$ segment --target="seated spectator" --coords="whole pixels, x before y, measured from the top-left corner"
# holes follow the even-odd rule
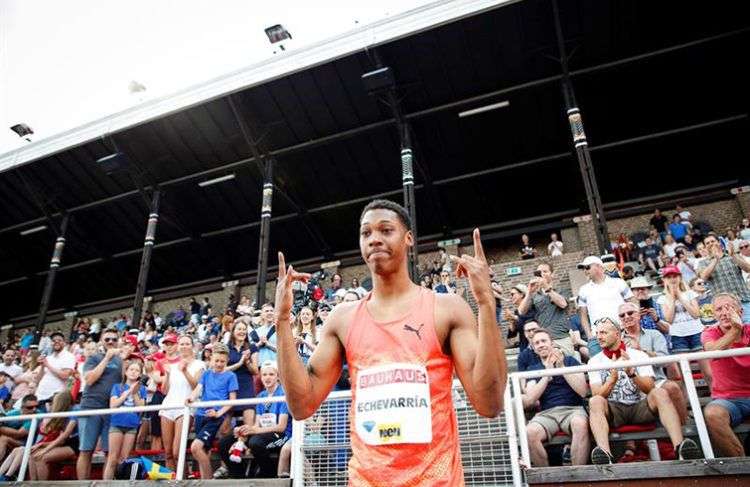
[[[242,295],[239,303],[236,309],[237,314],[240,316],[248,315],[252,316],[254,310],[251,304],[250,298],[246,295]]]
[[[341,289],[343,280],[340,274],[336,273],[331,276],[331,287],[325,289],[325,300],[329,302],[333,302],[336,292]]]
[[[589,440],[588,417],[583,407],[583,398],[589,393],[584,372],[559,376],[531,379],[525,383],[522,399],[525,408],[535,407],[539,402],[539,411],[529,422],[526,429],[532,465],[538,467],[548,466],[548,458],[543,442],[551,440],[559,430],[571,436],[571,461],[573,465],[586,465],[589,453]],[[541,361],[530,366],[527,370],[540,370],[581,365],[572,357],[563,355],[562,351],[554,346],[551,335],[544,328],[535,332],[531,340],[532,346]]]
[[[735,457],[746,455],[742,444],[731,429],[750,417],[750,355],[711,360],[711,365],[714,375],[711,391],[712,402],[707,405],[704,411],[706,423],[713,446],[717,449],[720,456]],[[726,350],[750,347],[750,325],[741,320],[742,307],[738,297],[728,293],[718,293],[713,300],[713,309],[718,323],[705,329],[701,337],[706,351]]]
[[[687,286],[691,280],[697,276],[697,273],[689,257],[689,253],[684,246],[678,246],[675,253],[677,261],[676,266],[680,270],[683,281]]]
[[[716,324],[713,309],[713,297],[710,291],[706,286],[705,282],[701,277],[696,277],[689,283],[689,287],[696,295],[696,300],[699,307],[701,323],[705,326],[710,326]]]
[[[520,352],[517,358],[517,362],[518,370],[523,372],[527,370],[535,363],[540,362],[540,358],[530,345]],[[536,332],[542,328],[536,321],[532,320],[525,323],[523,333],[528,343],[530,343],[531,339]]]
[[[739,237],[746,241],[750,241],[750,219],[746,218],[743,218],[741,224],[739,228]]]
[[[531,280],[527,288],[528,292],[519,305],[518,310],[519,314],[533,313],[536,320],[552,337],[556,345],[567,355],[574,356],[575,352],[570,336],[568,319],[566,309],[568,305],[567,299],[554,289],[554,269],[551,263],[546,262],[538,265],[535,274],[539,276]]]
[[[694,252],[696,248],[697,244],[694,239],[693,235],[691,233],[687,233],[682,244],[689,252]]]
[[[74,355],[65,349],[65,342],[64,335],[59,332],[51,333],[52,353],[42,358],[40,362],[43,371],[37,387],[36,392],[40,405],[44,405],[52,400],[53,395],[66,389],[67,382],[74,373],[76,365],[76,360]]]
[[[672,218],[672,222],[669,226],[669,235],[677,242],[683,242],[685,236],[688,232],[688,227],[684,224],[682,219],[678,213],[675,213]],[[667,243],[665,239],[665,248]]]
[[[656,273],[661,266],[662,268],[661,253],[661,247],[653,241],[652,237],[648,237],[645,242],[645,244],[640,250],[638,257],[639,262],[642,266],[646,267]]]
[[[10,377],[12,383],[15,378],[23,372],[23,368],[16,363],[17,357],[16,351],[12,349],[9,349],[4,352],[3,357],[3,361],[0,365],[0,372],[6,373],[8,377]],[[11,387],[12,390],[12,384]]]
[[[528,347],[528,340],[523,331],[525,322],[533,319],[533,312],[530,311],[526,314],[522,315],[518,313],[518,307],[528,292],[527,287],[521,283],[511,288],[510,295],[511,306],[505,307],[503,311],[503,318],[508,324],[508,340],[519,336],[519,350],[522,351]]]
[[[222,343],[218,343],[213,346],[210,368],[203,373],[198,384],[189,397],[187,402],[193,402],[199,398],[203,401],[235,400],[239,387],[235,374],[225,370],[229,354],[227,346]],[[199,464],[201,479],[211,479],[213,475],[210,453],[216,435],[224,420],[224,415],[231,410],[231,406],[200,408],[196,411],[195,424],[196,435],[190,448],[192,454]]]
[[[621,278],[625,281],[629,283],[632,279],[636,277],[634,268],[632,266],[628,265],[624,265],[621,273],[622,277]]]
[[[596,445],[591,454],[592,464],[611,464],[614,460],[610,449],[609,438],[610,428],[617,428],[624,425],[650,423],[659,420],[667,431],[679,459],[700,459],[701,452],[697,444],[691,439],[684,439],[678,413],[666,390],[655,387],[655,374],[652,366],[641,366],[636,369],[632,368],[603,370],[590,373],[589,378],[592,394],[589,404],[590,426]],[[626,347],[622,340],[620,324],[612,318],[603,318],[599,323],[596,334],[602,351],[590,359],[589,365],[602,365],[613,364],[617,361],[640,360],[648,360],[648,355],[641,351]]]
[[[42,431],[46,432],[51,441],[39,443],[32,448],[31,455],[28,466],[30,480],[35,481],[48,480],[51,466],[61,462],[74,461],[79,452],[79,442],[77,424],[77,419],[73,417],[61,418],[46,419],[47,423],[42,423]],[[51,411],[64,411],[77,410],[77,406],[72,406],[73,399],[66,390],[55,395],[51,405]],[[56,436],[55,432],[60,432]]]
[[[650,293],[653,286],[646,277],[640,276],[630,281],[630,286],[639,307],[640,319],[640,324],[643,329],[650,330],[658,330],[665,336],[669,334],[670,324],[664,320],[661,306],[652,298]]]
[[[548,255],[551,257],[558,257],[563,255],[563,242],[559,241],[556,233],[552,233],[550,236],[550,242],[547,247]]]
[[[536,251],[533,247],[527,234],[523,234],[521,237],[521,243],[519,251],[520,258],[523,260],[527,260],[532,259],[536,257]]]
[[[434,288],[435,293],[456,294],[456,288],[455,283],[451,282],[450,275],[449,271],[441,271],[440,278],[440,282]]]
[[[4,458],[9,447],[14,448],[24,444],[31,427],[31,420],[17,421],[0,423],[0,459]],[[39,413],[36,395],[30,394],[22,398],[20,409],[13,409],[4,415],[7,417]]]
[[[614,279],[622,279],[618,268],[618,264],[616,256],[612,254],[606,254],[601,256],[601,260],[605,271],[605,275],[606,275]]]
[[[663,246],[663,250],[666,255],[669,259],[675,257],[678,243],[674,237],[671,234],[666,236],[664,245]]]
[[[588,362],[590,355],[588,348],[588,340],[589,340],[581,326],[580,317],[576,310],[573,314],[569,316],[570,337],[575,349],[579,354],[583,362]]]
[[[740,241],[739,248],[740,257],[746,262],[750,265],[750,239],[744,239]],[[743,270],[743,277],[750,288],[750,272]]]
[[[270,478],[275,478],[277,474],[277,463],[269,457],[271,452],[280,450],[284,444],[291,438],[292,422],[286,403],[282,402],[274,403],[261,403],[256,407],[255,422],[235,428],[233,435],[229,435],[220,442],[219,450],[225,463],[229,468],[231,478],[242,478],[246,469],[244,462],[237,463],[230,460],[229,453],[234,443],[239,440],[247,443],[252,453],[258,473],[253,477]],[[271,362],[266,362],[261,367],[261,379],[265,389],[258,394],[257,398],[283,396],[284,392],[278,378],[278,370],[276,364]]]
[[[750,263],[745,260],[731,250],[725,254],[715,235],[710,235],[703,239],[710,256],[700,263],[697,269],[700,277],[708,284],[715,295],[721,293],[730,293],[736,295],[741,301],[743,310],[741,318],[743,323],[750,323],[750,288],[747,283],[742,277],[742,271],[750,272]]]
[[[10,397],[11,402],[15,408],[16,403],[29,394],[35,394],[37,387],[37,383],[42,370],[41,364],[39,364],[39,355],[37,351],[32,351],[25,356],[23,362],[23,367],[24,371],[16,377],[14,381],[7,376],[9,384],[12,389],[12,393]],[[11,386],[15,381],[15,387]]]

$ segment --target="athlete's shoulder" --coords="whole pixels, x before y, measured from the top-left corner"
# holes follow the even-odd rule
[[[441,293],[435,293],[435,305],[438,310],[445,310],[449,311],[469,309],[471,308],[464,298],[457,294]]]
[[[349,324],[355,313],[359,301],[354,301],[352,302],[342,302],[334,307],[328,317],[324,325],[324,331],[326,328],[338,335]]]

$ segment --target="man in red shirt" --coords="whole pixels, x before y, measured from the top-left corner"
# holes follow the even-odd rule
[[[708,431],[714,446],[722,456],[734,457],[745,455],[742,444],[731,429],[750,416],[750,383],[747,379],[750,375],[750,355],[710,360],[714,379],[711,386],[712,401],[707,405],[704,411]],[[743,306],[737,296],[729,293],[718,293],[713,300],[714,313],[718,324],[705,329],[701,336],[705,351],[725,350],[750,347],[750,324],[743,324],[741,319]]]

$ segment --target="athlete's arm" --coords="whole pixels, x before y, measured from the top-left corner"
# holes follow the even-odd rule
[[[293,417],[299,421],[311,416],[327,396],[338,379],[341,372],[344,353],[343,348],[336,332],[341,322],[341,314],[346,312],[346,306],[338,305],[330,314],[323,329],[319,345],[309,360],[306,368],[297,352],[289,319],[293,299],[291,286],[293,281],[307,281],[309,274],[296,273],[291,266],[286,270],[283,253],[279,252],[279,277],[276,294],[277,336],[277,356],[280,378],[286,395],[288,408]]]
[[[449,339],[450,349],[453,356],[457,374],[473,406],[478,413],[487,417],[495,417],[500,413],[503,403],[503,397],[507,376],[507,367],[503,344],[496,321],[495,310],[495,302],[490,284],[489,269],[481,243],[479,230],[475,229],[473,236],[475,256],[453,257],[457,264],[456,272],[458,277],[466,276],[478,307],[478,321],[474,316],[467,302],[456,296],[450,296],[451,324]]]

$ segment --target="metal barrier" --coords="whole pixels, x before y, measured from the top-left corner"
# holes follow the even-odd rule
[[[351,455],[349,436],[349,410],[351,399],[351,391],[338,391],[330,394],[313,417],[305,421],[293,421],[291,472],[295,487],[318,486],[346,486],[348,481],[348,462]],[[510,408],[510,390],[505,390],[505,413],[493,419],[481,417],[471,407],[459,382],[454,381],[453,396],[457,417],[461,452],[467,486],[490,486],[519,485],[520,471],[517,464],[513,466],[510,451],[516,451],[515,436],[509,437],[508,433],[514,433],[513,420],[506,422],[505,417],[513,418]],[[30,453],[40,419],[57,417],[83,417],[133,412],[137,413],[184,408],[186,415],[192,409],[198,408],[231,405],[253,405],[285,401],[285,396],[278,397],[242,399],[221,401],[195,402],[187,406],[172,406],[156,405],[126,408],[87,410],[0,417],[0,422],[32,420],[23,459],[18,475],[18,481],[24,481]],[[176,480],[183,480],[190,421],[182,424],[181,446],[177,464]]]
[[[516,372],[509,374],[509,384],[511,401],[505,401],[506,415],[510,417],[508,409],[512,406],[515,423],[515,431],[520,449],[520,460],[526,466],[531,466],[524,411],[522,400],[521,380],[566,375],[576,373],[583,373],[613,369],[618,369],[651,365],[662,365],[679,362],[699,438],[706,459],[714,459],[714,454],[706,426],[689,363],[693,361],[750,355],[750,348],[728,350],[704,352],[697,352],[650,358],[646,360],[617,361],[603,365],[595,366],[588,365],[521,372]],[[512,448],[510,458],[514,472],[521,472],[519,457]],[[511,444],[517,443],[511,440]]]

